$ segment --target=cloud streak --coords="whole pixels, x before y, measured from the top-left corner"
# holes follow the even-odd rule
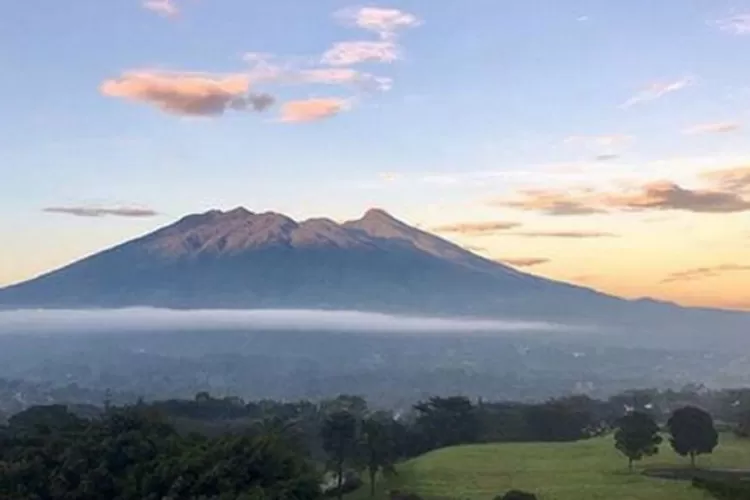
[[[714,123],[710,123],[700,124],[686,128],[683,132],[686,135],[693,135],[714,134],[729,133],[737,131],[741,129],[741,124],[734,122],[716,122]]]
[[[656,181],[617,191],[597,191],[593,189],[565,190],[525,190],[518,199],[495,201],[494,205],[526,211],[538,212],[547,215],[558,216],[602,214],[617,211],[646,211],[650,210],[679,211],[698,213],[736,213],[750,211],[750,199],[743,197],[742,192],[750,187],[750,168],[738,168],[705,174],[705,178],[711,181],[712,185],[708,188],[700,189],[690,189],[669,181]]]
[[[733,193],[714,190],[693,190],[681,187],[675,183],[667,181],[660,181],[644,185],[636,192],[604,196],[601,202],[612,208],[624,210],[646,210],[650,209],[663,210],[673,210],[700,213],[729,213],[750,211],[750,200],[746,200]]]
[[[630,98],[621,105],[622,108],[629,108],[635,105],[642,103],[659,99],[667,95],[684,89],[692,85],[693,81],[689,77],[670,82],[656,82],[643,89]]]
[[[564,141],[565,144],[581,144],[589,146],[604,147],[613,147],[625,145],[634,141],[634,137],[630,135],[620,134],[612,134],[610,135],[592,135],[588,136],[584,135],[575,135],[567,137]]]
[[[42,212],[69,215],[78,217],[95,218],[100,218],[109,216],[127,218],[146,218],[158,216],[159,213],[151,209],[146,208],[126,207],[112,207],[108,208],[96,207],[63,207],[57,206],[44,208]]]
[[[383,63],[392,63],[402,58],[401,48],[394,41],[347,41],[336,43],[327,51],[323,54],[322,63],[333,66],[349,66],[368,62]]]
[[[548,263],[551,259],[543,258],[508,258],[504,259],[499,259],[504,263],[514,267],[532,267]]]
[[[350,100],[339,98],[313,98],[311,99],[290,101],[283,104],[281,114],[281,121],[285,123],[301,123],[317,121],[330,118],[350,109],[352,105]]]
[[[691,281],[699,280],[716,277],[726,273],[743,272],[750,272],[750,265],[730,264],[722,264],[724,265],[695,268],[673,273],[662,280],[663,284],[678,282]]]
[[[275,98],[267,93],[250,93],[250,78],[246,75],[239,75],[220,76],[197,73],[180,73],[141,71],[126,73],[120,78],[105,81],[100,87],[101,94],[110,97],[115,97],[148,104],[166,113],[187,116],[220,116],[228,110],[263,112],[275,104]]]
[[[369,73],[362,72],[349,68],[315,68],[294,72],[289,74],[285,81],[293,83],[337,85],[352,86],[367,91],[380,91],[384,92],[390,90],[393,84],[392,79],[388,77],[376,76]]]
[[[618,237],[618,235],[609,232],[594,231],[534,231],[530,232],[520,232],[508,233],[509,235],[530,238],[552,238],[575,239],[605,238]]]
[[[475,222],[451,224],[434,227],[432,230],[439,233],[455,233],[469,235],[482,235],[495,233],[495,232],[518,228],[522,224],[515,222],[498,221],[494,222]]]
[[[590,215],[603,213],[607,212],[602,208],[591,205],[585,198],[580,200],[566,191],[564,192],[552,190],[526,190],[521,192],[521,198],[514,200],[496,201],[492,204],[502,207],[511,208],[526,211],[534,211],[553,216],[569,216]]]
[[[322,329],[329,331],[402,334],[409,333],[438,334],[459,333],[492,333],[526,331],[585,331],[587,327],[579,327],[545,322],[502,320],[473,320],[404,316],[348,311],[280,310],[199,310],[181,311],[145,308],[114,310],[76,310],[0,311],[0,334],[37,333],[45,334],[66,333],[93,333],[114,334],[141,331],[209,331],[222,330],[257,331],[290,330],[314,331]]]

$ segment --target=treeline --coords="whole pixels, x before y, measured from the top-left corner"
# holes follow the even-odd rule
[[[279,434],[268,430],[225,435],[213,438],[193,433],[184,436],[160,415],[145,406],[108,410],[99,417],[88,420],[72,414],[63,406],[34,407],[12,417],[0,434],[0,498],[7,500],[96,500],[107,499],[130,500],[210,499],[221,500],[312,500],[320,497],[320,477],[313,463],[306,459],[304,452]]]
[[[14,415],[0,431],[0,498],[12,500],[33,499],[182,499],[303,500],[329,495],[338,496],[363,484],[359,475],[367,476],[374,493],[377,478],[395,472],[395,463],[431,450],[456,445],[493,442],[565,442],[589,438],[614,430],[618,448],[631,462],[656,452],[660,443],[659,433],[664,426],[672,432],[672,444],[678,452],[692,456],[714,449],[716,432],[712,417],[702,409],[680,418],[685,406],[665,416],[655,401],[643,402],[641,393],[621,395],[605,402],[578,395],[534,404],[473,400],[461,396],[428,398],[402,413],[372,409],[364,398],[346,395],[320,402],[245,401],[230,397],[217,398],[201,392],[191,400],[142,401],[130,406],[37,406]],[[734,403],[729,406],[736,419],[729,424],[740,434],[750,429],[750,408]],[[705,425],[706,415],[710,424],[705,434],[697,433],[695,425]],[[695,436],[709,436],[708,445],[691,441]]]

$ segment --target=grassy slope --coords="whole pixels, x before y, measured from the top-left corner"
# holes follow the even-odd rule
[[[690,487],[688,483],[648,478],[637,473],[628,473],[626,460],[614,449],[611,436],[577,443],[545,444],[504,444],[465,446],[435,451],[401,465],[399,469],[399,476],[388,485],[383,484],[377,489],[395,488],[418,493],[430,499],[464,499],[491,500],[497,495],[514,488],[536,492],[542,500],[702,500],[707,497]],[[738,440],[729,435],[724,435],[713,456],[700,457],[699,465],[705,467],[750,468],[750,442]],[[642,461],[638,467],[685,466],[686,460],[675,455],[668,444],[663,443],[660,455]],[[369,486],[351,496],[350,500],[369,499]]]

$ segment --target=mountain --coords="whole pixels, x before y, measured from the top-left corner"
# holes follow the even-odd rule
[[[658,325],[672,325],[675,317],[686,318],[692,327],[711,328],[717,319],[732,322],[732,328],[749,326],[746,315],[714,311],[696,311],[654,301],[627,301],[584,288],[527,274],[474,254],[443,239],[403,223],[380,209],[369,210],[361,219],[340,224],[328,219],[312,219],[299,222],[279,213],[253,213],[241,207],[227,212],[215,210],[186,217],[171,225],[26,282],[0,290],[0,308],[76,308],[146,306],[181,308],[310,308],[345,309],[426,314],[520,317],[538,319],[571,319],[590,322],[613,321],[623,325],[640,325],[647,319]]]

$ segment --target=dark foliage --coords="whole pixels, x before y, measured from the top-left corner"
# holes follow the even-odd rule
[[[447,398],[433,397],[427,401],[416,404],[414,408],[416,415],[415,426],[426,449],[447,447],[462,444],[478,442],[481,436],[480,421],[477,408],[468,398],[457,396]]]
[[[345,477],[345,467],[355,465],[357,458],[359,429],[360,423],[354,414],[344,410],[337,410],[324,421],[320,431],[324,450],[328,453],[330,470],[334,473],[337,480],[336,492],[339,500],[343,498]]]
[[[279,436],[259,434],[227,435],[214,439],[197,436],[183,437],[153,409],[138,407],[113,410],[97,420],[83,420],[57,406],[34,408],[12,418],[9,426],[2,431],[0,446],[0,498],[11,500],[47,499],[54,500],[99,500],[105,498],[124,500],[198,499],[311,500],[319,497],[319,479],[311,465]]]
[[[640,412],[632,412],[618,420],[615,435],[615,447],[628,458],[629,463],[629,467],[632,471],[633,462],[640,460],[645,457],[657,454],[662,440],[659,434],[659,428],[653,418],[647,414]]]
[[[718,500],[750,500],[750,484],[746,481],[721,481],[695,478],[693,481],[693,486],[705,491]]]
[[[668,421],[667,426],[671,435],[670,442],[675,452],[682,456],[689,456],[694,467],[696,456],[703,454],[710,454],[718,444],[718,434],[714,426],[713,419],[709,413],[699,408],[690,405],[675,411]]]

